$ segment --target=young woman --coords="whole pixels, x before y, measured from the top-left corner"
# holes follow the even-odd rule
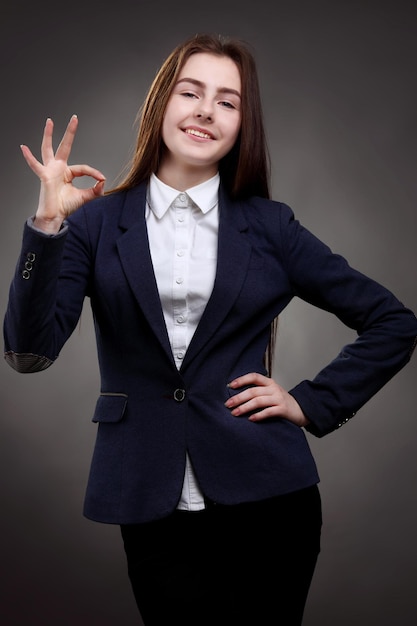
[[[200,34],[177,46],[158,72],[143,106],[135,154],[124,182],[104,195],[104,175],[88,165],[68,165],[78,119],[72,117],[55,155],[52,146],[53,122],[47,119],[39,162],[25,145],[22,154],[42,183],[36,217],[28,220],[5,319],[5,355],[9,364],[20,372],[36,372],[51,366],[76,326],[86,297],[90,299],[95,322],[102,387],[93,419],[99,425],[84,509],[88,519],[121,525],[131,584],[145,625],[300,625],[320,545],[321,513],[317,471],[303,429],[322,437],[345,423],[408,362],[416,343],[417,319],[390,291],[358,272],[298,223],[289,207],[269,198],[269,170],[257,75],[253,56],[241,41]],[[334,314],[358,333],[358,340],[347,346],[311,380],[304,380],[288,392],[272,378],[267,356],[272,354],[275,319],[295,295]],[[95,186],[86,190],[73,187],[74,178],[87,175],[96,178]]]

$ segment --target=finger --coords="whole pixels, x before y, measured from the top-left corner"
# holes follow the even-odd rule
[[[98,180],[95,185],[88,190],[90,198],[88,199],[92,200],[101,196],[104,194],[104,180]]]
[[[265,385],[270,383],[271,379],[256,372],[252,372],[236,378],[228,383],[228,386],[232,388],[237,388],[251,384],[260,385]]]
[[[265,395],[265,394],[262,388],[253,388],[230,398],[225,402],[225,406],[230,409],[233,415],[236,415],[257,409],[277,404],[278,400],[274,400],[271,395]]]
[[[250,413],[255,415],[269,417],[273,415],[278,416],[280,413],[280,406],[274,403],[271,403],[270,399],[262,397],[263,398],[255,398],[240,405],[235,407],[231,410],[231,414],[236,417],[240,416],[244,416]]]
[[[106,178],[101,171],[86,164],[78,164],[69,166],[69,170],[70,170],[73,178],[85,176],[89,176],[93,178],[98,181],[105,181]]]
[[[229,398],[224,404],[228,407],[234,407],[248,402],[254,398],[265,394],[264,388],[260,387],[251,387]]]
[[[104,185],[105,181],[97,181],[95,185],[89,188],[85,189],[79,189],[79,197],[81,201],[80,204],[84,204],[104,194]]]
[[[44,129],[42,141],[41,146],[41,154],[43,163],[47,163],[54,158],[52,139],[53,133],[54,124],[51,118],[47,118]]]
[[[105,181],[97,181],[95,185],[92,187],[88,189],[84,190],[83,197],[84,202],[87,202],[93,199],[102,195],[103,195],[104,191],[104,185]]]
[[[252,413],[247,419],[252,422],[256,422],[260,421],[274,417],[282,417],[280,414],[279,408],[274,406],[275,407],[266,407],[265,409]]]
[[[32,170],[36,175],[40,176],[42,169],[42,165],[34,156],[30,150],[26,145],[22,144],[20,147],[23,155],[27,163]]]
[[[104,193],[104,189],[105,181],[103,180],[99,181],[97,181],[95,185],[92,188],[92,190],[94,194],[94,196],[98,197],[103,195]]]
[[[72,146],[75,136],[78,125],[78,118],[76,115],[72,115],[66,129],[61,141],[57,149],[55,154],[55,158],[67,162],[70,155]]]

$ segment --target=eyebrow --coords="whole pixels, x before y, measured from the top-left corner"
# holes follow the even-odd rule
[[[185,78],[182,78],[177,81],[177,85],[183,82],[188,82],[193,84],[201,88],[205,88],[205,84],[201,81],[197,80],[198,79],[183,77]],[[241,98],[241,94],[236,90],[231,88],[225,87],[220,87],[217,91],[222,94],[231,94],[235,95],[240,98]]]

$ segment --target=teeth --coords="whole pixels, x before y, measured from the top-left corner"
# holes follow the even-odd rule
[[[185,132],[188,134],[194,135],[198,137],[210,139],[210,135],[194,129],[187,129]]]

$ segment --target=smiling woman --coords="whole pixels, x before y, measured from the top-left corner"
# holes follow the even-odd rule
[[[357,271],[298,222],[289,206],[270,199],[268,158],[256,67],[248,46],[238,40],[200,34],[178,45],[159,70],[142,108],[136,150],[126,176],[116,188],[104,193],[104,175],[93,167],[68,163],[79,120],[73,115],[55,154],[52,147],[53,121],[45,122],[40,162],[25,145],[21,149],[28,164],[41,181],[41,192],[35,218],[27,221],[4,324],[6,361],[19,372],[37,372],[51,366],[76,327],[86,298],[92,301],[102,387],[92,420],[99,426],[84,505],[84,516],[96,521],[120,525],[133,592],[145,626],[158,626],[178,622],[185,626],[249,626],[276,623],[300,626],[320,547],[321,509],[318,472],[304,430],[321,437],[341,427],[408,362],[416,344],[417,318],[389,290]],[[269,360],[275,320],[295,296],[332,314],[359,334],[313,377],[287,390],[273,378]],[[91,176],[97,183],[82,190],[73,185],[75,178]]]

